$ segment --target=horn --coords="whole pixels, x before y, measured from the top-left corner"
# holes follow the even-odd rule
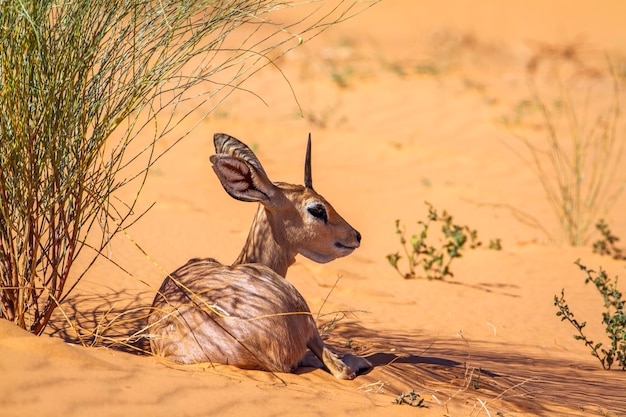
[[[304,183],[307,188],[313,189],[312,181],[311,166],[311,133],[309,133],[308,138],[306,153],[305,162]]]

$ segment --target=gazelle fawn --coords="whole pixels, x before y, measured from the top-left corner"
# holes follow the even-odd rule
[[[237,200],[260,203],[246,242],[237,260],[230,267],[210,258],[190,260],[164,280],[153,302],[148,322],[151,334],[150,345],[153,353],[181,363],[207,362],[233,365],[241,368],[283,372],[291,372],[309,349],[336,378],[352,379],[358,371],[372,366],[364,358],[352,357],[350,365],[346,364],[324,345],[308,306],[300,293],[285,278],[288,267],[295,262],[295,256],[299,253],[314,261],[324,263],[351,253],[360,245],[361,235],[343,219],[323,197],[314,191],[311,177],[310,136],[305,161],[305,186],[271,182],[255,155],[245,144],[226,134],[214,134],[216,154],[210,157],[214,170],[227,193]]]

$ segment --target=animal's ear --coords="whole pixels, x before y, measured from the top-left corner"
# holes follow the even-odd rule
[[[216,154],[224,154],[244,160],[248,164],[254,167],[258,171],[267,176],[259,160],[250,148],[242,142],[232,136],[222,133],[216,133],[214,136],[214,145]]]
[[[271,205],[277,194],[278,188],[270,181],[257,158],[247,146],[236,139],[224,134],[216,134],[214,138],[217,154],[210,157],[214,170],[226,192],[234,198],[243,201],[260,202],[266,205]]]

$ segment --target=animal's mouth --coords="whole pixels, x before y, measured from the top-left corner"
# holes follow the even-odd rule
[[[354,245],[347,245],[340,242],[335,242],[335,247],[343,251],[353,251],[361,245],[358,243]]]
[[[335,242],[333,246],[335,250],[331,252],[328,250],[331,248],[326,248],[326,250],[322,252],[311,251],[309,250],[300,249],[299,253],[308,258],[316,262],[321,263],[326,263],[338,258],[346,256],[350,254],[357,248],[361,245],[359,242],[352,244],[348,244],[339,242]]]

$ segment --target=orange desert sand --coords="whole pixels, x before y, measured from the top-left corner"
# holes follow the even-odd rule
[[[515,131],[531,139],[544,137],[545,131],[532,109],[522,107],[531,96],[527,81],[534,61],[538,88],[550,102],[559,97],[547,68],[558,68],[569,78],[581,72],[595,93],[588,113],[603,111],[613,95],[605,57],[609,56],[619,70],[626,61],[626,3],[615,1],[440,1],[386,0],[293,50],[278,62],[283,74],[274,67],[265,68],[243,86],[263,99],[242,91],[234,93],[153,168],[138,205],[155,207],[110,246],[109,255],[126,273],[103,259],[95,264],[62,308],[72,326],[57,309],[45,336],[36,337],[0,320],[0,416],[409,416],[626,416],[626,372],[604,370],[583,344],[573,339],[574,328],[558,319],[552,297],[563,289],[577,318],[588,321],[587,329],[593,341],[607,341],[601,324],[602,300],[573,262],[578,259],[591,268],[603,267],[612,276],[626,276],[626,263],[591,253],[591,240],[579,248],[568,245]],[[339,381],[323,370],[301,369],[294,374],[274,374],[222,366],[178,366],[153,357],[115,348],[108,338],[121,339],[142,327],[146,309],[165,275],[193,257],[213,256],[226,264],[235,259],[245,240],[256,206],[231,199],[222,189],[209,164],[214,132],[227,132],[252,146],[272,180],[302,183],[306,135],[312,131],[314,187],[363,235],[362,246],[349,256],[321,266],[299,256],[286,276],[305,297],[320,326],[340,318],[326,340],[335,350],[368,356],[375,369],[351,381]],[[411,234],[426,215],[425,201],[452,214],[456,222],[476,229],[485,247],[490,239],[501,238],[502,251],[484,248],[468,251],[451,265],[455,276],[444,280],[404,279],[389,266],[385,255],[401,249],[393,224],[399,218]],[[626,194],[603,214],[614,233],[626,239]],[[424,399],[421,409],[394,403],[399,395],[413,390]],[[518,218],[523,213],[535,219],[552,237]],[[624,184],[626,169],[615,173],[614,184]],[[288,79],[305,116],[298,116],[298,105],[284,77]],[[73,329],[80,327],[85,347],[80,344]]]

